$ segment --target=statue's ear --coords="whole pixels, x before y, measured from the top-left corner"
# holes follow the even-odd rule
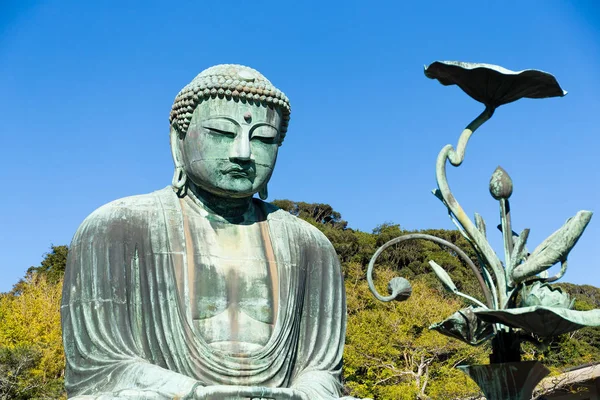
[[[170,130],[170,144],[172,156],[175,166],[176,167],[183,167],[184,163],[183,164],[182,148],[183,140],[179,132],[172,123]]]
[[[175,166],[174,177],[173,175],[172,184],[173,188],[177,194],[181,197],[185,196],[186,192],[187,177],[184,166],[182,151],[183,140],[180,134],[173,124],[171,125],[170,134],[170,142],[172,155]]]

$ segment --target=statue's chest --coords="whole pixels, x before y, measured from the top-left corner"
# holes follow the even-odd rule
[[[259,321],[266,323],[273,323],[273,286],[269,271],[269,265],[263,253],[250,251],[238,257],[231,253],[226,257],[213,254],[196,254],[194,258],[194,279],[190,282],[193,286],[193,301],[192,313],[194,319],[206,319],[231,309],[237,312],[242,312]]]
[[[267,248],[271,243],[265,243],[264,234],[259,223],[248,225],[230,225],[205,227],[191,232],[193,237],[193,263],[188,268],[188,281],[192,315],[196,329],[209,343],[231,340],[264,344],[270,336],[275,319],[274,292],[275,280],[274,273],[275,261]]]

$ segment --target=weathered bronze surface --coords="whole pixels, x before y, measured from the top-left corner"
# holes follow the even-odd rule
[[[510,362],[498,364],[463,366],[458,367],[476,382],[482,390],[487,400],[531,400],[533,391],[538,383],[551,371],[538,361],[528,361],[526,362]]]
[[[290,214],[253,197],[257,193],[266,200],[267,186],[289,121],[290,109],[288,98],[257,71],[238,65],[220,65],[205,70],[177,95],[171,114],[171,147],[176,168],[172,185],[156,192],[113,201],[93,212],[80,226],[72,241],[65,278],[62,308],[62,328],[67,362],[66,385],[69,398],[112,399],[338,399],[341,391],[341,361],[345,334],[346,310],[342,275],[335,251],[323,233]]]

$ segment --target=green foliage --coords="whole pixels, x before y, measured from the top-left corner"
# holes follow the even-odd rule
[[[22,287],[26,284],[26,280],[34,276],[42,276],[50,283],[54,284],[62,280],[64,274],[68,252],[68,247],[64,245],[56,246],[52,245],[49,253],[44,254],[44,258],[39,266],[32,266],[27,270],[25,278],[16,283],[13,288],[10,294],[17,295],[22,291]]]
[[[575,309],[582,310],[587,310],[595,308],[600,308],[600,289],[589,285],[576,285],[568,283],[562,283],[562,282],[557,285],[559,286],[568,293],[571,297],[576,299]]]
[[[295,202],[288,200],[274,200],[273,204],[282,209],[289,212],[294,215],[303,219],[309,219],[319,224],[330,225],[339,229],[345,229],[347,225],[347,222],[341,219],[341,214],[333,210],[333,209],[329,204],[315,203]]]
[[[0,399],[53,399],[64,398],[64,384],[63,380],[65,363],[60,326],[60,303],[62,287],[62,276],[56,276],[55,271],[64,271],[66,257],[61,257],[61,249],[66,246],[53,247],[52,253],[47,254],[41,266],[29,270],[25,278],[19,282],[11,293],[0,295]]]
[[[459,364],[480,363],[484,361],[487,352],[484,348],[472,347],[429,330],[428,326],[444,318],[462,306],[460,300],[447,297],[431,287],[423,280],[413,280],[413,296],[405,302],[378,303],[370,293],[364,278],[360,280],[350,274],[346,284],[349,312],[344,364],[345,384],[354,396],[387,399],[407,399],[424,398],[448,399],[476,395],[478,391],[476,385],[465,376],[461,378],[452,367]],[[385,283],[396,274],[392,271],[384,270],[379,273],[379,281]],[[352,272],[365,274],[355,264]],[[459,376],[459,385],[454,381]]]
[[[0,399],[28,399],[32,397],[38,385],[35,384],[35,378],[32,371],[36,366],[41,358],[41,353],[32,346],[18,346],[13,348],[0,347]]]
[[[51,252],[45,254],[44,258],[39,266],[29,268],[28,274],[36,274],[45,276],[49,283],[56,283],[62,279],[65,271],[68,252],[68,247],[64,245],[57,246],[53,245],[51,247]]]

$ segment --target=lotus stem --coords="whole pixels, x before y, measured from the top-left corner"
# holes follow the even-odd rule
[[[505,261],[505,267],[507,270],[510,269],[511,261],[511,257],[513,249],[513,244],[511,222],[510,207],[508,199],[499,199],[500,208],[500,212],[504,245]],[[506,271],[509,273],[511,271]],[[506,275],[510,276],[509,274]]]
[[[486,264],[490,266],[498,284],[499,305],[504,308],[506,299],[506,278],[503,266],[483,234],[482,234],[468,217],[456,199],[451,192],[448,184],[446,170],[446,159],[454,166],[460,166],[464,159],[466,146],[473,132],[489,119],[491,118],[494,112],[494,108],[488,106],[480,115],[467,126],[460,136],[456,150],[450,145],[446,145],[440,152],[437,159],[436,168],[436,177],[440,193],[443,198],[445,203],[462,226],[474,244],[476,251],[480,252],[485,260]]]
[[[494,301],[494,303],[493,308],[497,309],[498,307],[498,297],[496,288],[492,278],[489,272],[485,266],[479,255],[478,256],[479,262],[481,266],[481,269],[483,273],[483,276],[486,282],[491,289],[492,294]]]
[[[479,270],[470,258],[456,245],[438,237],[426,234],[409,234],[392,239],[387,242],[378,249],[377,250],[369,262],[367,273],[367,281],[370,290],[377,299],[384,302],[388,302],[395,299],[394,295],[388,296],[382,296],[375,287],[373,279],[373,271],[375,262],[382,252],[389,247],[403,241],[421,239],[428,240],[442,245],[449,248],[455,252],[459,258],[463,260],[472,270],[476,277],[485,297],[488,308],[494,308],[494,299]]]
[[[487,309],[489,309],[489,307],[488,307],[480,301],[473,297],[458,291],[454,291],[456,292],[452,292],[456,295],[464,298],[481,307]]]
[[[488,106],[485,110],[466,127],[460,135],[456,150],[455,150],[449,145],[445,146],[445,148],[449,147],[453,150],[448,151],[448,159],[453,166],[459,166],[463,161],[466,147],[471,136],[480,126],[491,118],[495,110],[494,108]]]

